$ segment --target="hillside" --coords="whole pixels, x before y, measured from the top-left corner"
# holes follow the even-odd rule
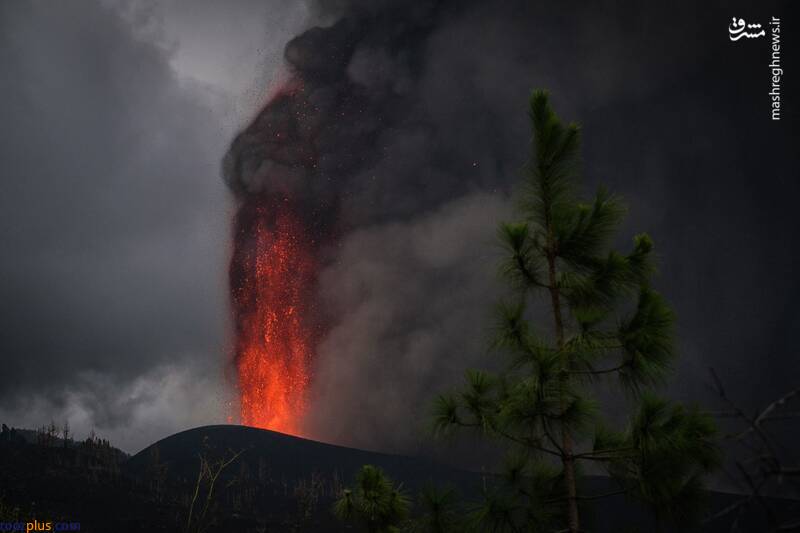
[[[191,476],[197,473],[198,463],[197,454],[202,453],[217,457],[232,452],[243,452],[237,461],[237,471],[261,468],[261,481],[267,482],[299,480],[315,475],[349,482],[354,472],[363,464],[373,464],[381,467],[393,478],[404,482],[407,489],[418,490],[427,480],[447,480],[460,486],[477,490],[480,478],[477,474],[440,465],[429,460],[360,450],[309,440],[271,431],[242,426],[228,425],[216,425],[196,428],[175,434],[155,443],[133,456],[124,464],[124,471],[133,476],[140,476],[146,473],[155,454],[174,476]],[[228,478],[234,475],[232,466],[226,473]]]
[[[15,506],[18,519],[35,516],[48,519],[61,518],[81,522],[81,531],[115,532],[162,531],[185,531],[189,508],[207,530],[229,532],[338,531],[349,530],[332,519],[330,509],[335,498],[363,463],[380,466],[414,498],[426,482],[455,487],[464,500],[478,500],[484,484],[491,485],[491,478],[437,464],[425,459],[377,453],[331,445],[250,427],[222,425],[196,428],[169,436],[129,458],[104,443],[47,446],[25,439],[0,439],[0,521],[12,519]],[[629,531],[632,523],[641,531],[656,530],[652,517],[619,495],[585,508],[587,532],[610,533]],[[752,510],[740,518],[740,531],[762,533],[763,517]],[[234,458],[215,479],[211,498],[206,499],[210,486],[207,475],[198,480],[203,460],[211,473],[219,463]],[[598,493],[614,491],[614,485],[606,478],[594,477],[586,480],[586,492]],[[710,492],[710,508],[717,511],[734,502],[738,497]],[[730,530],[731,518],[716,521],[701,531],[721,532]],[[190,502],[196,491],[195,506]]]

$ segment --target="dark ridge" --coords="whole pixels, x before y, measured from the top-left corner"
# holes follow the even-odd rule
[[[123,470],[132,475],[140,475],[145,471],[154,454],[158,454],[160,462],[179,475],[188,475],[198,472],[198,454],[205,453],[214,456],[243,452],[237,461],[248,466],[267,463],[270,477],[288,481],[303,479],[313,475],[319,475],[349,483],[358,469],[365,464],[371,464],[381,467],[393,479],[403,482],[408,490],[418,490],[428,481],[446,480],[473,493],[478,491],[481,479],[479,474],[445,466],[423,458],[415,458],[354,449],[315,441],[267,430],[237,425],[211,425],[192,429],[175,434],[159,441],[139,452],[123,465]]]

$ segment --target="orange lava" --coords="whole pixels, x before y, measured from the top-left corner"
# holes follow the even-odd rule
[[[240,420],[242,424],[296,435],[300,434],[306,406],[313,341],[308,322],[310,288],[314,280],[314,259],[303,222],[293,214],[290,205],[274,201],[274,205],[259,205],[246,210],[237,220],[235,249],[231,270],[233,305],[237,331],[235,364],[237,371],[240,402]]]

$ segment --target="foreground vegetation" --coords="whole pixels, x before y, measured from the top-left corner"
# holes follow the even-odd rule
[[[506,251],[501,273],[510,286],[510,296],[498,306],[493,348],[508,359],[502,372],[469,371],[465,389],[438,398],[436,427],[443,432],[467,428],[497,439],[507,452],[504,480],[489,493],[475,518],[480,529],[488,531],[581,531],[580,503],[622,493],[650,505],[657,518],[687,525],[701,516],[703,477],[720,463],[714,420],[696,408],[677,405],[655,395],[654,387],[665,381],[675,354],[673,334],[674,315],[663,297],[652,287],[654,242],[646,233],[635,236],[629,253],[618,252],[612,246],[625,211],[619,200],[602,188],[588,201],[580,199],[580,130],[576,124],[564,125],[553,110],[546,92],[535,90],[530,99],[530,117],[533,133],[531,155],[517,199],[519,222],[501,224],[499,234]],[[616,413],[632,402],[627,424],[618,430],[605,421],[592,386],[596,381],[613,379],[626,396],[606,400]],[[592,463],[617,481],[618,489],[608,494],[582,493],[579,480],[581,463]]]

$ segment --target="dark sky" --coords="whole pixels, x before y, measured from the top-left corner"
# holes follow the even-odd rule
[[[349,152],[362,156],[323,191],[337,196],[343,235],[327,252],[317,299],[333,318],[318,350],[308,434],[335,443],[414,452],[432,394],[459,380],[465,367],[486,365],[485,339],[488,309],[502,292],[495,278],[494,230],[498,221],[514,217],[509,194],[525,156],[529,137],[525,100],[533,87],[549,88],[561,117],[583,123],[587,191],[602,182],[626,198],[631,212],[623,233],[651,232],[661,259],[658,286],[677,309],[681,354],[669,392],[678,399],[709,402],[707,367],[713,366],[744,406],[752,409],[800,382],[793,340],[800,323],[796,304],[800,289],[795,273],[798,193],[796,31],[783,3],[673,2],[657,9],[634,2],[425,2],[363,1],[311,2],[8,2],[0,3],[0,96],[2,102],[0,232],[0,421],[25,427],[68,418],[80,434],[93,427],[130,452],[181,428],[226,420],[228,388],[222,373],[230,345],[225,280],[232,201],[219,172],[229,143],[286,75],[282,48],[291,38],[316,25],[332,28],[295,40],[294,61],[324,59],[313,88],[320,99],[358,94],[361,112],[324,119],[332,140],[325,146],[331,167]],[[727,29],[732,16],[764,24],[773,16],[784,18],[782,121],[769,120],[769,50],[766,38],[730,42]]]

